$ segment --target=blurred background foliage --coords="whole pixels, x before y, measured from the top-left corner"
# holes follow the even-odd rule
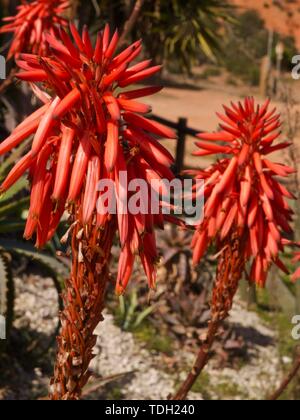
[[[255,10],[250,10],[236,15],[235,25],[226,25],[226,36],[224,37],[223,46],[222,63],[229,72],[239,77],[245,82],[255,86],[259,84],[260,76],[260,65],[262,58],[267,55],[270,33],[265,26],[264,22]],[[279,34],[274,33],[273,37],[272,60],[274,65],[276,61],[275,47],[280,39],[284,45],[284,56],[282,66],[283,70],[290,70],[292,65],[291,60],[297,51],[294,38],[288,37],[280,38]]]
[[[262,58],[267,55],[270,34],[259,14],[253,10],[241,11],[232,6],[230,1],[223,0],[115,0],[71,0],[72,6],[68,17],[77,19],[80,29],[85,24],[89,26],[91,32],[95,35],[99,28],[103,28],[105,22],[109,22],[112,29],[117,28],[122,30],[130,18],[135,5],[139,3],[140,11],[134,22],[133,29],[129,33],[124,43],[128,44],[139,38],[143,39],[145,57],[152,57],[153,61],[158,64],[163,63],[166,70],[172,73],[188,73],[191,77],[194,68],[204,64],[214,64],[220,69],[224,68],[236,77],[251,85],[258,85],[260,76],[260,66]],[[279,40],[283,42],[285,48],[283,64],[283,70],[289,70],[291,65],[291,58],[296,52],[294,39],[290,37],[281,38],[276,32],[273,36],[272,58],[275,65],[276,61],[275,48]],[[0,16],[13,13],[18,1],[14,0],[0,0],[1,9]],[[2,49],[8,38],[2,38]]]
[[[144,0],[142,10],[128,39],[128,44],[132,39],[143,38],[146,54],[152,57],[154,62],[164,64],[179,71],[186,71],[190,73],[193,65],[198,64],[200,56],[215,60],[217,55],[221,53],[220,34],[225,22],[232,24],[234,20],[232,13],[232,7],[224,0],[169,0]],[[137,0],[118,0],[114,1],[106,0],[101,1],[85,0],[74,0],[73,5],[73,10],[79,9],[79,27],[86,23],[96,32],[105,21],[109,21],[112,27],[122,28],[130,15]]]
[[[177,73],[188,73],[191,77],[194,67],[204,64],[215,64],[219,69],[224,68],[234,76],[251,85],[259,85],[261,59],[267,55],[270,34],[259,14],[255,10],[242,11],[238,10],[225,0],[143,0],[141,4],[141,11],[132,30],[128,36],[127,43],[139,38],[143,39],[145,55],[151,57],[155,63],[163,63],[168,72]],[[123,28],[130,16],[136,1],[132,0],[73,0],[73,15],[78,10],[79,27],[87,23],[94,33],[108,20],[113,28]],[[275,48],[280,39],[285,47],[283,63],[283,70],[290,70],[291,64],[291,58],[296,52],[295,40],[290,37],[280,38],[279,34],[273,33],[272,60],[275,65],[276,61]]]

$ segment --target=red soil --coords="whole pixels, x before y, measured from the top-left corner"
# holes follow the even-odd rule
[[[265,21],[267,27],[274,30],[279,33],[286,36],[292,36],[295,38],[297,47],[300,49],[300,0],[252,0],[250,3],[249,0],[230,0],[230,2],[244,10],[254,9],[258,11],[261,16]]]

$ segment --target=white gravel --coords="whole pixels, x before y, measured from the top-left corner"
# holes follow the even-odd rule
[[[122,399],[166,399],[178,382],[178,372],[168,374],[162,355],[144,348],[142,342],[137,342],[131,332],[125,332],[115,325],[112,315],[105,310],[104,316],[105,320],[98,327],[96,331],[98,338],[95,350],[96,356],[92,363],[91,367],[94,372],[104,378],[115,374],[128,373],[123,379],[121,387]],[[273,388],[281,378],[280,365],[280,358],[276,347],[277,335],[263,323],[256,313],[248,311],[237,302],[232,310],[230,322],[236,325],[246,328],[252,328],[263,337],[270,340],[270,343],[255,346],[249,363],[242,362],[240,369],[227,368],[223,369],[216,368],[212,359],[206,370],[209,376],[208,394],[213,399],[218,399],[222,394],[224,399],[263,399]],[[57,320],[57,297],[51,279],[42,279],[37,276],[30,277],[29,279],[16,279],[16,310],[17,318],[15,322],[15,328],[27,327],[31,330],[44,333],[46,338],[53,333]],[[36,368],[33,376],[35,383],[35,387],[44,386],[49,379]],[[176,354],[176,358],[182,361],[182,366],[191,365],[195,355],[183,353]],[[222,387],[236,389],[236,395],[228,396],[219,392]],[[203,397],[199,394],[190,394],[191,398],[199,399]],[[98,395],[103,397],[104,391],[100,390]],[[184,371],[180,376],[185,377]]]
[[[15,279],[16,294],[15,305],[15,321],[14,326],[17,328],[28,326],[30,329],[48,336],[52,334],[58,322],[58,307],[57,294],[54,288],[52,278],[42,278],[39,276],[30,276],[30,278],[26,280],[19,278]]]
[[[126,399],[136,399],[140,400],[147,399],[167,399],[168,395],[173,391],[173,378],[161,371],[155,363],[156,358],[138,344],[131,333],[121,331],[118,327],[114,325],[113,316],[105,312],[104,320],[98,327],[96,331],[98,338],[96,349],[97,356],[92,363],[92,368],[96,373],[105,377],[116,374],[122,373],[133,372],[133,377],[125,386],[122,393]]]
[[[228,368],[222,370],[213,368],[213,362],[209,365],[208,370],[211,380],[211,385],[217,387],[223,384],[234,386],[240,391],[241,395],[234,399],[263,399],[271,392],[273,388],[278,386],[282,377],[282,373],[280,367],[280,356],[275,345],[277,338],[276,333],[262,323],[262,321],[256,313],[246,310],[239,302],[235,302],[229,320],[232,324],[248,328],[253,328],[265,338],[270,338],[270,341],[274,340],[274,345],[256,345],[252,352],[250,361],[237,370]]]
[[[162,362],[159,358],[143,348],[141,344],[136,342],[131,333],[121,331],[114,323],[112,315],[105,313],[105,320],[97,329],[98,340],[96,349],[97,355],[93,362],[92,367],[95,372],[104,377],[116,374],[134,371],[134,375],[122,390],[125,399],[166,399],[168,395],[174,391],[174,386],[177,381],[174,375],[169,375],[160,368]],[[244,365],[239,369],[233,369],[227,368],[223,369],[215,368],[213,359],[207,367],[210,385],[208,391],[212,399],[219,399],[217,391],[223,388],[236,389],[239,395],[234,397],[230,394],[230,399],[263,399],[281,379],[281,373],[279,366],[279,355],[275,346],[271,344],[266,346],[260,345],[255,346],[250,362]],[[241,305],[236,303],[232,311],[230,322],[240,326],[253,328],[265,337],[276,340],[276,334],[264,325],[257,315],[244,309]],[[193,354],[182,354],[182,359],[191,364],[195,358]],[[201,400],[201,395],[193,393],[189,397]],[[184,378],[186,374],[179,375]],[[224,399],[228,398],[225,394]]]

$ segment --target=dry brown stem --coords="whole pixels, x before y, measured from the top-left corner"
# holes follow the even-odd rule
[[[175,395],[170,399],[175,400],[185,400],[189,392],[206,365],[209,359],[209,355],[212,348],[221,323],[227,318],[232,307],[234,297],[237,291],[238,285],[245,267],[242,249],[243,245],[243,241],[239,238],[238,234],[233,234],[229,243],[225,244],[219,260],[216,278],[216,283],[214,287],[211,308],[211,320],[208,328],[207,337],[201,346],[194,365],[191,371]]]
[[[94,227],[83,228],[77,224],[72,233],[72,273],[66,284],[66,288],[63,296],[64,304],[64,309],[60,316],[62,326],[58,340],[58,349],[54,373],[51,383],[50,399],[55,400],[77,400],[81,398],[82,390],[90,376],[89,365],[93,357],[93,349],[96,343],[96,338],[94,331],[99,322],[103,319],[102,314],[104,304],[106,287],[109,279],[109,271],[108,266],[110,258],[112,242],[115,231],[115,226],[112,222],[107,224],[104,230],[100,231]]]

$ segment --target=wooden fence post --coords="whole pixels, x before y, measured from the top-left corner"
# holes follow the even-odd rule
[[[185,147],[186,138],[187,122],[187,118],[179,118],[178,123],[178,139],[176,153],[176,161],[175,163],[176,175],[180,174],[184,167]]]

